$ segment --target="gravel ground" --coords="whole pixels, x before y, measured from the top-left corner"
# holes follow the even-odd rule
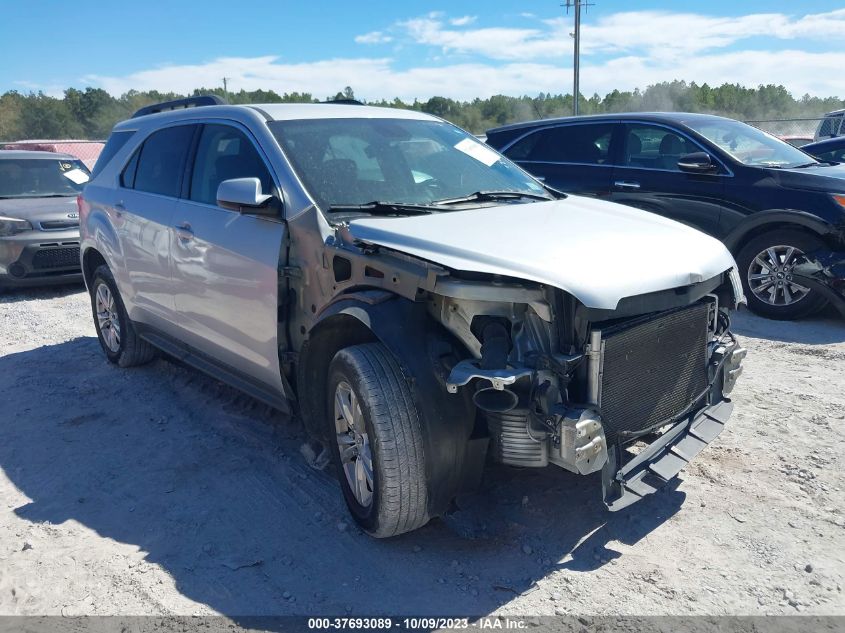
[[[139,369],[122,370],[107,364],[94,336],[87,296],[77,288],[19,291],[0,298],[0,614],[231,614],[503,614],[845,614],[845,531],[843,467],[845,415],[845,324],[832,314],[796,323],[776,323],[740,313],[733,328],[749,350],[745,373],[735,394],[736,411],[725,432],[664,491],[613,515],[603,509],[597,477],[581,478],[553,468],[537,471],[490,467],[480,494],[462,501],[461,510],[412,534],[381,542],[360,533],[349,521],[332,474],[311,469],[300,451],[304,439],[297,424],[194,371],[160,360]]]

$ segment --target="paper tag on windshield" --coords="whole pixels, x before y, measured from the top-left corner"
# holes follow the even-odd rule
[[[80,169],[76,168],[62,173],[64,176],[76,184],[83,184],[89,181],[89,175]]]
[[[500,156],[495,152],[479,142],[473,140],[469,138],[465,138],[454,146],[457,149],[474,158],[489,167],[499,160]]]

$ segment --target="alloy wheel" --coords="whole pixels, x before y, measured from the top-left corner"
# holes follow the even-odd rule
[[[110,351],[114,353],[118,352],[120,348],[120,325],[113,295],[106,284],[101,283],[97,286],[95,298],[97,320],[98,328],[103,340]]]
[[[747,271],[749,288],[758,299],[770,305],[777,306],[787,306],[792,305],[802,300],[810,293],[810,289],[793,281],[793,270],[796,263],[804,253],[799,248],[785,245],[774,245],[757,254],[751,262]]]
[[[341,465],[350,488],[356,500],[362,507],[367,508],[372,504],[374,485],[372,452],[363,414],[355,393],[347,382],[341,381],[336,385],[334,401],[334,413],[336,436],[339,449]]]

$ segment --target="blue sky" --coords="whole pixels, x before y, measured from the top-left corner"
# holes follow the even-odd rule
[[[39,90],[58,95],[66,87],[96,86],[117,95],[131,88],[187,91],[199,86],[220,85],[224,76],[230,77],[229,89],[272,89],[278,92],[305,91],[323,99],[350,84],[362,98],[426,99],[434,94],[463,99],[499,93],[519,95],[571,90],[571,22],[557,0],[503,1],[393,2],[213,0],[202,2],[147,0],[142,4],[84,1],[70,3],[42,0],[0,0],[0,48],[4,61],[0,68],[0,90]],[[603,94],[615,88],[628,89],[675,78],[702,83],[783,84],[794,93],[845,97],[845,12],[842,1],[649,1],[595,0],[583,18],[581,92]]]

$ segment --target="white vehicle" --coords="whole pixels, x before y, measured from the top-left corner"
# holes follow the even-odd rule
[[[349,512],[368,533],[382,538],[413,530],[447,510],[455,496],[478,482],[488,453],[504,464],[525,467],[558,466],[581,475],[602,471],[605,501],[614,511],[659,488],[720,433],[732,409],[729,399],[745,354],[729,331],[729,313],[744,299],[732,256],[720,242],[682,224],[631,208],[554,192],[464,131],[420,112],[336,104],[228,106],[206,97],[149,107],[116,126],[81,200],[82,263],[100,342],[109,360],[123,367],[150,361],[158,348],[280,409],[298,408],[309,432],[331,450]]]
[[[845,109],[833,111],[825,114],[823,119],[818,124],[813,140],[817,141],[840,136],[845,136]]]

